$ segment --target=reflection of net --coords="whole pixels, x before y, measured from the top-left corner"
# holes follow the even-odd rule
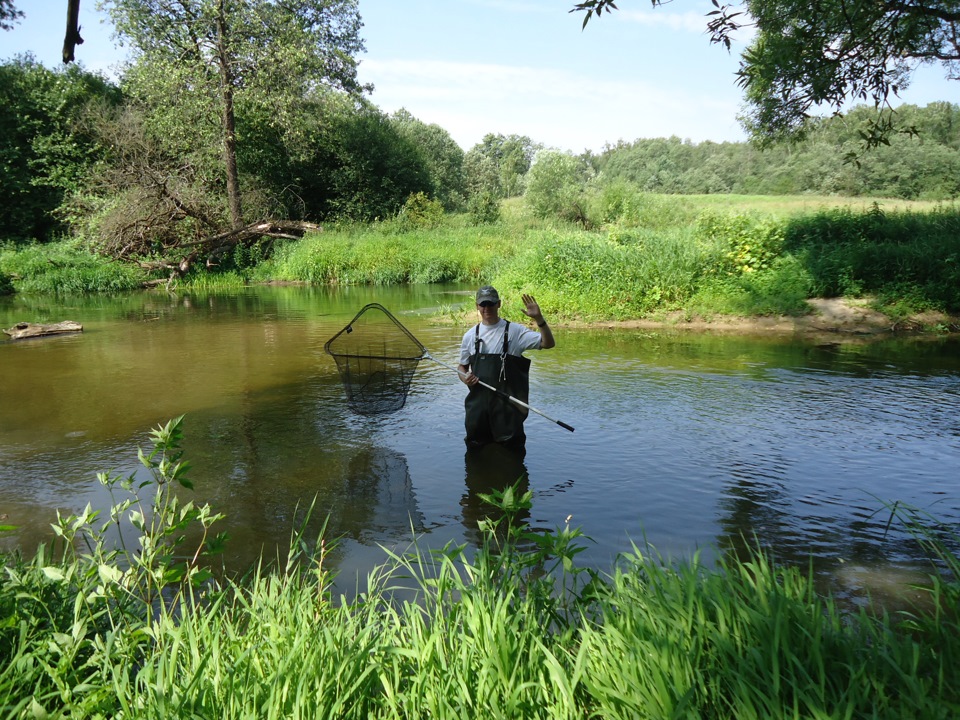
[[[364,307],[347,326],[325,344],[325,350],[334,357],[351,409],[359,414],[370,415],[392,412],[401,409],[404,405],[413,375],[426,350],[384,307],[375,303]]]

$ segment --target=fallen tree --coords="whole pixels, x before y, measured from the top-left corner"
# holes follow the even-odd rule
[[[138,260],[137,264],[145,269],[153,271],[162,270],[169,271],[168,278],[151,280],[144,283],[147,288],[163,284],[170,284],[187,273],[201,256],[208,268],[214,267],[218,264],[216,259],[237,245],[249,246],[266,239],[300,239],[307,231],[321,231],[320,226],[309,222],[268,220],[251,224],[241,228],[230,230],[196,242],[179,244],[178,249],[189,251],[178,260]]]
[[[173,283],[201,263],[210,269],[219,266],[234,248],[260,246],[260,257],[268,256],[274,239],[300,239],[305,233],[320,230],[318,225],[304,220],[263,219],[282,209],[268,199],[268,193],[249,190],[244,203],[250,214],[261,218],[254,222],[234,225],[218,177],[194,157],[175,155],[165,151],[145,129],[143,118],[136,107],[125,107],[118,111],[105,107],[91,107],[87,118],[91,132],[96,132],[110,159],[87,177],[88,186],[70,199],[67,215],[77,219],[75,229],[87,239],[92,250],[104,256],[166,274],[165,278],[148,281],[147,286]]]
[[[26,322],[18,323],[12,327],[2,331],[9,336],[14,340],[76,332],[82,331],[83,327],[80,323],[73,321],[62,321],[62,322],[51,324],[38,324]]]

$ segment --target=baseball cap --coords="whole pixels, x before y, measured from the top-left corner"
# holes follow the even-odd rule
[[[480,304],[483,302],[491,302],[496,303],[500,302],[499,294],[494,287],[487,285],[479,288],[476,294],[476,303]]]

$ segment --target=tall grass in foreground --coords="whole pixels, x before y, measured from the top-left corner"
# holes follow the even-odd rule
[[[8,556],[0,590],[0,717],[395,718],[948,718],[960,711],[959,559],[945,552],[933,533],[921,534],[949,573],[931,575],[931,607],[896,619],[863,611],[848,615],[814,592],[811,578],[798,570],[778,567],[759,549],[746,562],[730,558],[709,569],[695,557],[675,565],[635,548],[608,578],[576,564],[581,533],[567,526],[551,532],[534,531],[517,519],[532,499],[509,486],[487,498],[498,511],[480,527],[487,540],[472,556],[460,545],[391,555],[369,576],[367,589],[354,600],[332,598],[325,544],[293,535],[288,556],[274,566],[261,565],[242,578],[214,583],[203,569],[214,517],[209,508],[182,502],[171,489],[190,485],[180,453],[180,422],[175,420],[154,432],[152,452],[140,454],[154,481],[134,486],[131,478],[100,477],[119,496],[102,527],[92,512],[61,518],[56,528],[65,543],[56,554],[44,549],[30,560]],[[105,528],[128,522],[138,531],[135,545],[112,550],[103,543]],[[188,526],[199,524],[201,542],[187,545]]]

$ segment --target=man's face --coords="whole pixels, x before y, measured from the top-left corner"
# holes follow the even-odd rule
[[[482,322],[485,324],[495,324],[499,319],[499,314],[500,302],[493,303],[489,301],[485,301],[477,304],[477,309]]]

